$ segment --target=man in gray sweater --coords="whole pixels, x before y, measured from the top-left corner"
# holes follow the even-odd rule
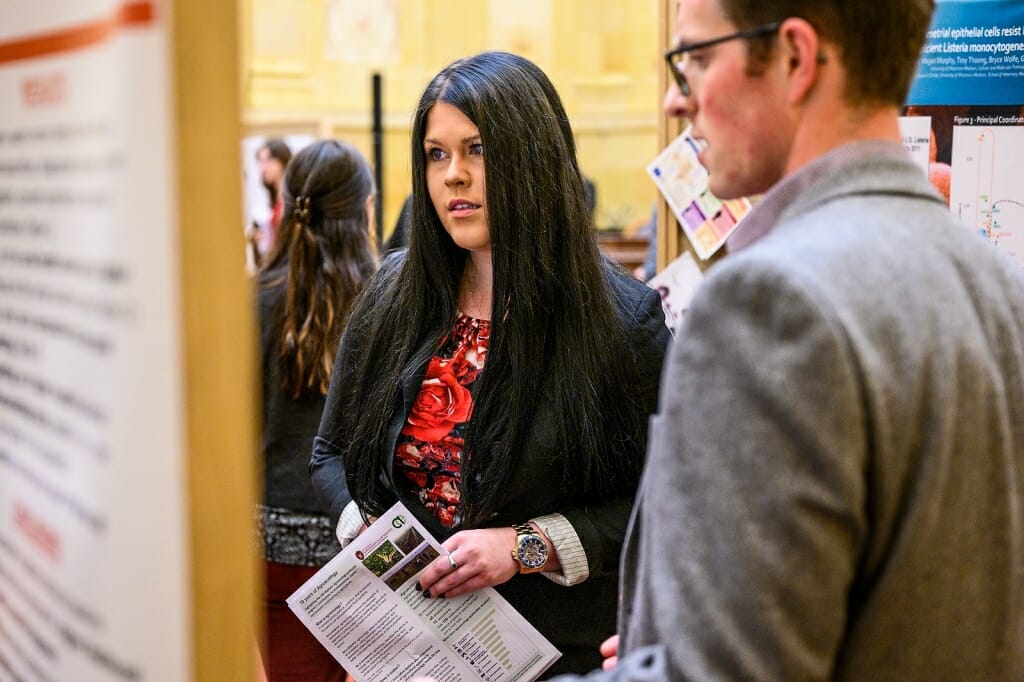
[[[594,680],[1024,680],[1024,273],[987,242],[957,222],[900,145],[898,118],[934,6],[927,0],[679,0],[676,49],[668,54],[674,81],[664,103],[669,113],[691,119],[714,193],[723,199],[767,192],[729,243],[731,255],[714,268],[690,305],[664,373],[659,413],[652,421],[647,469],[626,546],[618,665]]]

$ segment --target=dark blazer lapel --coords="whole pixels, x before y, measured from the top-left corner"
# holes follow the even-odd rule
[[[385,469],[390,482],[394,485],[394,453],[397,446],[397,441],[418,396],[426,370],[427,363],[423,363],[417,372],[410,374],[399,386],[395,393],[395,399],[390,421],[388,428],[384,454],[386,465]]]

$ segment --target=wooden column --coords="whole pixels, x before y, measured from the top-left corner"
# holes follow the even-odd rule
[[[176,121],[180,240],[181,301],[183,306],[185,379],[193,608],[192,619],[194,680],[253,680],[258,619],[258,566],[253,521],[257,466],[256,408],[258,404],[252,291],[243,267],[241,177],[240,172],[241,106],[239,79],[240,56],[237,1],[173,0],[172,9],[174,106]]]

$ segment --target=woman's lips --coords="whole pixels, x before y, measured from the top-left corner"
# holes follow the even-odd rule
[[[480,205],[468,201],[463,199],[454,199],[448,202],[448,208],[452,217],[459,218],[469,217],[479,209]]]

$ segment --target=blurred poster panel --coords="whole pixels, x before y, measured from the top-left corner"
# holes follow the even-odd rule
[[[398,0],[325,0],[325,19],[324,54],[327,59],[354,64],[385,65],[397,62],[399,48]]]
[[[931,181],[947,200],[951,209],[965,224],[1024,266],[1024,186],[1019,179],[1024,176],[1024,3],[1012,0],[939,1],[908,100],[907,115],[929,117],[931,129],[928,170]]]
[[[182,399],[176,201],[169,74],[168,8],[163,3],[78,0],[74,3],[47,1],[0,4],[0,679],[51,680],[186,680],[190,673]]]

